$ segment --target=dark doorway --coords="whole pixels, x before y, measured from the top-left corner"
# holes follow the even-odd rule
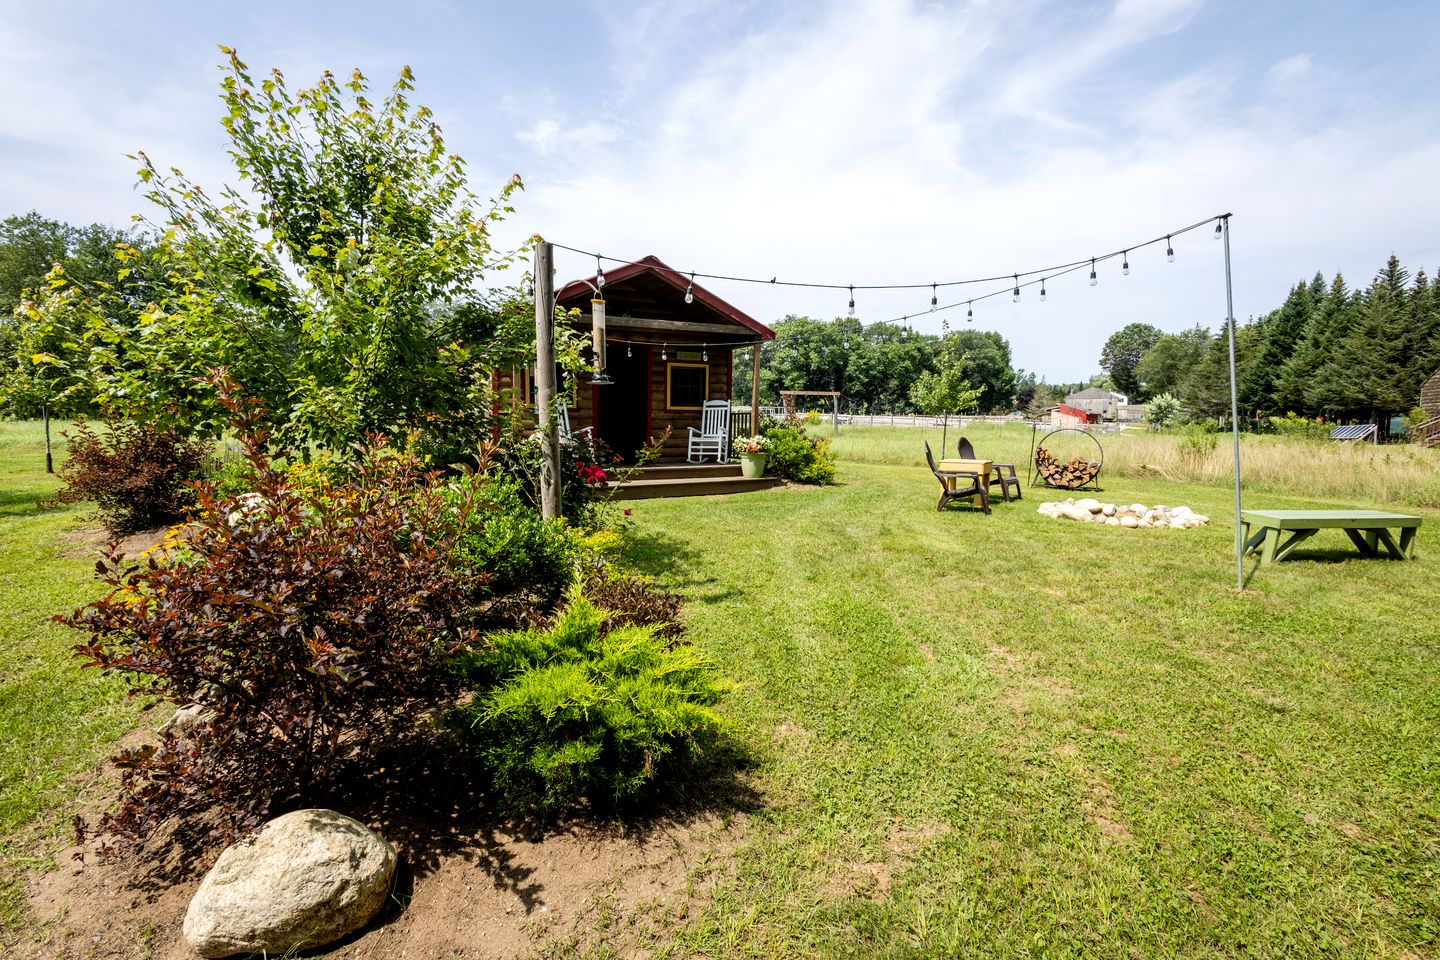
[[[607,370],[613,380],[613,384],[597,388],[597,433],[613,452],[627,462],[634,462],[637,451],[647,442],[648,408],[650,396],[648,347],[616,345],[608,351]]]

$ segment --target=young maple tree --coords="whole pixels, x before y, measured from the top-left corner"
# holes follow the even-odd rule
[[[100,393],[119,413],[150,419],[181,418],[185,428],[214,433],[224,422],[213,391],[198,387],[209,370],[222,366],[269,410],[270,423],[285,442],[343,450],[373,431],[396,436],[451,408],[473,387],[477,372],[523,351],[524,327],[495,317],[487,324],[457,324],[456,317],[479,301],[487,314],[501,314],[502,306],[477,296],[477,284],[490,272],[513,263],[524,251],[500,254],[492,244],[491,226],[513,210],[508,200],[523,184],[514,176],[485,204],[467,189],[464,160],[449,152],[430,109],[412,103],[413,75],[407,66],[383,100],[371,100],[369,82],[357,69],[343,84],[327,71],[314,86],[292,91],[279,69],[257,81],[232,49],[224,47],[223,119],[239,184],[211,193],[173,167],[167,172],[142,151],[136,157],[147,197],[158,206],[162,278],[147,288],[153,302],[140,321],[118,332],[100,360]]]

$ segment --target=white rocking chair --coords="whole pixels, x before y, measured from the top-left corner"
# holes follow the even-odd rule
[[[728,445],[730,421],[730,402],[722,401],[705,401],[702,411],[701,429],[687,428],[689,437],[687,457],[687,462],[702,462],[705,456],[714,455],[718,464],[728,461]]]
[[[559,437],[562,443],[572,442],[583,436],[587,442],[593,440],[593,426],[588,426],[577,431],[572,431],[567,407],[560,403],[558,417]]]

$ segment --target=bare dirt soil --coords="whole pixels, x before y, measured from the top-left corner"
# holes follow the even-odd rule
[[[755,798],[731,773],[705,783],[694,794],[710,798],[703,807],[679,799],[622,816],[580,816],[548,825],[529,824],[496,815],[460,761],[421,749],[398,751],[388,765],[344,786],[324,804],[365,822],[397,846],[403,862],[391,903],[361,934],[306,955],[367,960],[398,958],[499,958],[583,954],[598,947],[627,956],[645,956],[669,919],[684,918],[703,899],[711,880],[724,871],[726,856],[743,838]],[[5,957],[104,960],[187,960],[194,957],[180,934],[184,911],[218,849],[201,849],[172,832],[118,863],[97,863],[92,849],[73,848],[56,854],[57,869],[30,876],[27,894],[35,924]],[[92,813],[114,800],[114,777],[100,772],[84,806]],[[138,743],[150,735],[145,730],[126,739]]]

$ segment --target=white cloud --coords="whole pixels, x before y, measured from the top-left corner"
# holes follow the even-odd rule
[[[1272,65],[1269,71],[1270,78],[1275,81],[1286,82],[1305,77],[1311,70],[1312,64],[1310,55],[1306,53],[1300,53],[1282,60]]]

